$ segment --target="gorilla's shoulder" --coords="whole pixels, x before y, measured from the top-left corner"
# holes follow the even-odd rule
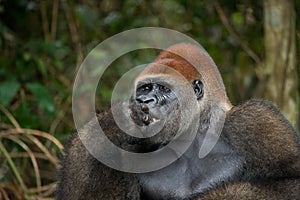
[[[282,115],[280,111],[273,103],[266,100],[258,99],[251,99],[237,106],[233,107],[232,111],[230,112],[233,114],[241,113],[241,110],[243,114],[263,115],[266,114],[279,115],[277,114]],[[268,113],[263,113],[266,112]]]
[[[263,100],[255,100],[250,100],[240,105],[233,107],[227,114],[225,128],[227,133],[233,132],[237,132],[237,137],[244,137],[249,138],[252,140],[256,140],[256,143],[262,140],[265,142],[268,140],[273,140],[277,139],[282,142],[291,141],[295,142],[299,144],[299,137],[297,137],[296,131],[288,120],[284,116],[276,106],[270,102]]]
[[[272,103],[268,101],[259,99],[251,99],[253,100],[249,100],[244,103],[234,107],[229,111],[228,115],[228,119],[232,120],[241,121],[241,122],[245,119],[244,124],[253,125],[260,125],[266,127],[271,124],[275,129],[276,127],[281,128],[287,128],[292,129],[289,131],[294,131],[294,130],[290,123],[284,116],[278,108]]]
[[[298,135],[293,127],[276,106],[269,102],[264,100],[250,100],[240,105],[232,108],[227,114],[226,121],[222,132],[224,140],[231,144],[245,159],[248,163],[247,168],[255,174],[260,174],[260,176],[285,176],[286,174],[299,175],[300,171],[300,140]]]

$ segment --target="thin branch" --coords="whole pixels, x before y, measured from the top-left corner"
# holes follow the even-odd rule
[[[72,88],[72,84],[68,79],[68,78],[61,73],[57,72],[57,71],[52,65],[48,65],[47,70],[60,81],[63,85],[69,89],[70,88]]]
[[[64,103],[61,107],[62,108],[58,114],[56,118],[52,123],[50,127],[49,134],[54,135],[55,132],[57,127],[62,120],[65,115],[65,114],[69,108],[70,103],[71,105],[72,100],[71,96],[68,96],[67,100]]]
[[[1,187],[1,184],[0,186],[0,197],[4,198],[4,200],[9,200],[8,194],[7,193],[4,188]]]
[[[0,109],[7,117],[11,122],[15,128],[19,129],[20,127],[19,123],[18,123],[11,113],[4,107],[0,104]]]
[[[59,0],[53,0],[52,18],[51,27],[51,42],[54,42],[56,37],[57,24],[58,12],[59,4]]]
[[[43,30],[46,43],[47,41],[48,43],[50,38],[49,35],[50,37],[49,30],[49,25],[47,17],[47,2],[49,1],[41,0],[40,1],[40,9],[41,13],[42,25]]]
[[[1,140],[0,141],[0,150],[4,155],[8,162],[8,163],[10,166],[13,172],[21,187],[23,191],[26,191],[27,189],[26,185],[25,185],[23,180],[17,169],[17,168],[14,163],[6,149],[3,144]]]
[[[79,37],[79,35],[74,18],[73,13],[72,15],[71,9],[69,5],[67,0],[62,0],[62,6],[64,10],[68,24],[70,30],[71,36],[72,41],[76,48],[77,56],[76,68],[75,72],[77,72],[83,60],[82,48],[81,45]]]
[[[47,185],[42,186],[40,189],[34,188],[30,188],[29,187],[28,192],[32,193],[46,191],[51,189],[56,188],[57,183],[55,182]]]
[[[26,153],[22,152],[10,152],[9,154],[11,158],[27,158],[30,156]],[[48,160],[48,157],[44,155],[46,154],[42,153],[38,153],[34,152],[34,156],[39,159]],[[0,154],[0,158],[3,158],[4,156]]]
[[[49,134],[45,132],[37,130],[31,129],[25,129],[21,128],[19,129],[12,129],[0,131],[0,139],[4,137],[8,136],[12,134],[23,134],[28,135],[26,134],[32,135],[39,136],[47,139],[51,141],[62,151],[63,147],[63,146],[56,138]]]
[[[26,137],[32,142],[47,156],[49,161],[53,163],[56,167],[57,169],[58,167],[58,159],[52,155],[45,145],[42,144],[37,138],[32,135],[28,134],[25,134]]]
[[[40,191],[41,187],[41,179],[40,172],[36,158],[34,154],[28,146],[22,141],[18,138],[14,136],[10,136],[6,138],[9,139],[13,141],[23,148],[27,153],[30,158],[31,161],[33,166],[36,178],[36,181],[37,187]]]
[[[216,10],[219,16],[221,21],[227,30],[234,38],[236,42],[240,44],[243,49],[256,63],[258,65],[262,62],[258,55],[256,55],[252,49],[248,46],[246,42],[242,41],[242,40],[238,35],[231,25],[222,8],[217,0],[213,0],[213,3]]]

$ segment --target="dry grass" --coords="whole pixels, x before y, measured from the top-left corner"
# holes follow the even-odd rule
[[[0,104],[0,110],[10,121],[11,125],[7,125],[5,130],[0,130],[0,157],[6,165],[8,170],[12,175],[15,182],[12,186],[0,185],[0,199],[44,199],[42,200],[53,199],[56,183],[55,181],[48,183],[50,181],[43,180],[43,173],[45,173],[45,169],[41,169],[46,165],[43,163],[47,162],[47,169],[49,172],[49,165],[54,173],[59,167],[59,161],[58,156],[62,153],[63,145],[54,137],[49,133],[38,130],[21,128],[19,124],[10,112],[2,106]],[[35,179],[34,181],[28,181],[28,177],[24,177],[27,175],[24,171],[28,172],[28,174],[32,174]],[[21,159],[23,163],[28,162],[26,169],[17,161]],[[35,182],[34,187],[27,182]],[[17,146],[19,150],[17,152],[13,147]],[[52,144],[47,147],[49,142]]]

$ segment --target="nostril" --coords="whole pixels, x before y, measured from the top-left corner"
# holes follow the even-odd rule
[[[148,99],[146,100],[142,103],[146,103],[147,104],[154,101],[154,99]]]
[[[139,103],[143,103],[143,100],[142,100],[138,98],[136,98],[136,101]]]

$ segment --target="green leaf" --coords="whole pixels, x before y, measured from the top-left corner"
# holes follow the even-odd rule
[[[11,101],[16,94],[20,86],[20,84],[16,81],[6,81],[1,83],[0,84],[0,104],[4,105],[2,106],[8,106]]]
[[[23,59],[27,62],[31,59],[31,55],[29,53],[25,52],[24,54],[23,52]]]
[[[239,12],[236,12],[231,15],[231,19],[232,23],[236,26],[240,26],[244,24],[244,18],[243,13]]]
[[[35,127],[36,128],[38,124],[37,123],[38,116],[30,112],[30,109],[28,103],[25,101],[21,101],[21,103],[19,107],[15,112],[14,115],[16,119],[20,124],[21,127],[26,128],[31,128]]]
[[[38,102],[38,104],[39,108],[40,108],[46,111],[46,112],[53,113],[54,111],[54,102],[52,98],[48,89],[42,85],[37,83],[30,83],[26,84],[26,86],[32,93],[35,97]]]
[[[38,66],[38,69],[44,77],[45,76],[47,75],[47,67],[44,61],[42,60],[44,59],[38,58],[37,57],[36,62]]]

